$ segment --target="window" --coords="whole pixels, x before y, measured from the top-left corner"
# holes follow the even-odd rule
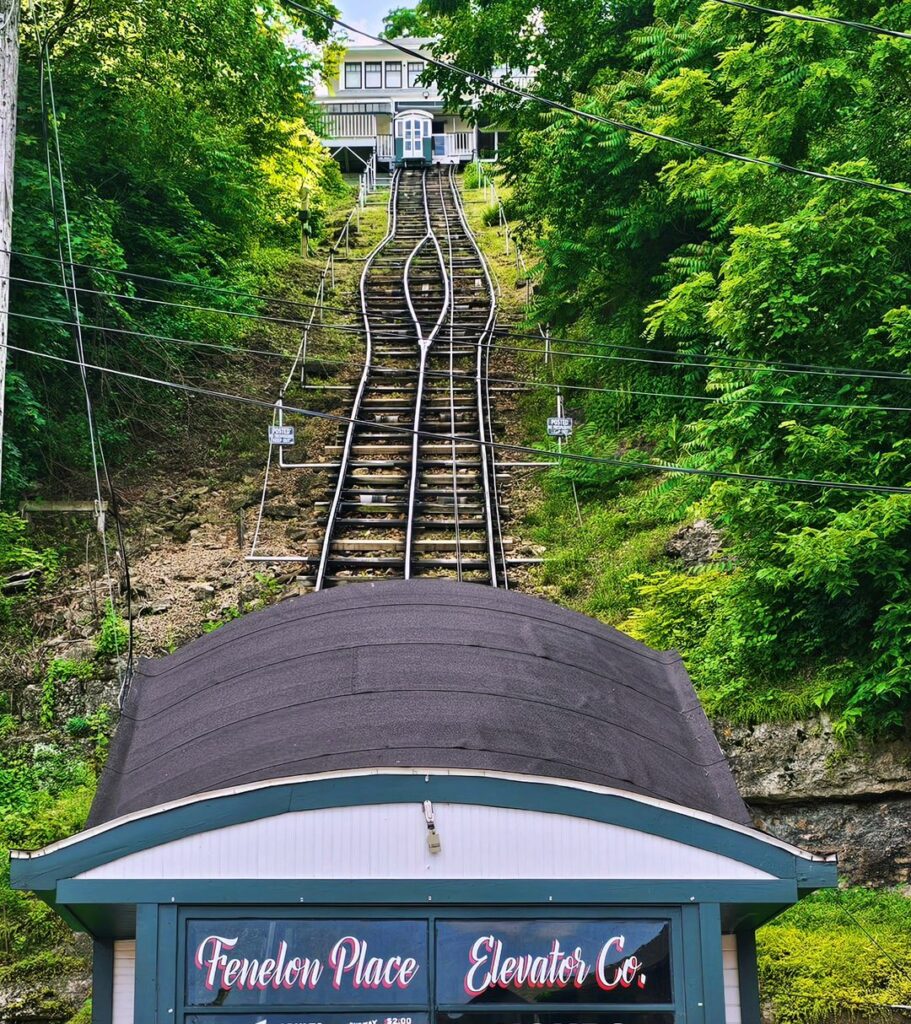
[[[385,84],[387,89],[397,89],[402,87],[402,61],[387,61],[385,65]]]
[[[366,62],[364,66],[364,84],[366,88],[382,88],[383,83],[382,62]]]
[[[417,78],[423,73],[425,66],[424,62],[408,62],[408,88],[416,88],[418,84]]]
[[[361,75],[362,67],[359,62],[345,62],[345,68],[344,85],[345,89],[361,89],[362,77]]]

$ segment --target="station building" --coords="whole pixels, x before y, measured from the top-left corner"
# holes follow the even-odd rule
[[[321,141],[347,169],[358,170],[370,163],[386,168],[417,160],[433,164],[460,164],[476,159],[495,159],[502,135],[495,126],[473,126],[458,112],[448,109],[436,85],[422,83],[432,39],[408,39],[395,40],[424,58],[412,58],[389,44],[377,43],[349,47],[342,56],[338,71],[314,99],[321,111]],[[528,84],[529,78],[509,75],[510,83],[519,86]]]
[[[85,831],[42,850],[13,853],[12,884],[35,891],[95,944],[93,1021],[103,1024],[759,1024],[754,932],[759,926],[813,890],[836,884],[836,864],[756,831],[678,655],[653,651],[617,631],[545,601],[476,585],[425,580],[354,585],[294,599],[235,621],[166,658],[140,663]]]

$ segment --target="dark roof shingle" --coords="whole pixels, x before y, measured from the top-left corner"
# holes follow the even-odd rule
[[[725,760],[678,656],[651,650],[608,626],[535,598],[476,585],[429,580],[352,585],[282,603],[229,624],[161,660],[140,663],[89,819],[92,825],[176,799],[255,782],[339,770],[378,767],[457,768],[497,771],[594,783],[671,802],[744,823],[750,821]]]

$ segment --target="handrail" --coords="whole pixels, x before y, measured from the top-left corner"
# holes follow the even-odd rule
[[[376,259],[395,236],[397,220],[397,203],[400,175],[398,170],[393,178],[389,201],[389,225],[386,235],[373,251],[364,266],[360,280],[360,294],[365,332],[366,348],[363,372],[353,404],[339,467],[337,482],[329,510],[314,591],[320,591],[324,584],[335,524],[351,456],[351,449],[363,398],[371,368],[372,358],[372,335],[367,305],[366,286],[369,273]]]
[[[299,366],[301,366],[301,381],[303,385],[309,337],[309,333],[315,323],[318,314],[322,320],[326,278],[329,277],[334,288],[334,262],[344,240],[347,255],[349,244],[349,234],[352,221],[358,215],[365,189],[369,192],[371,188],[371,180],[375,183],[375,171],[372,179],[369,166],[360,176],[356,201],[330,249],[325,263],[320,273],[315,302],[301,337],[301,341],[289,372],[279,392],[279,398],[283,398],[293,379]],[[280,451],[280,466],[282,461]]]

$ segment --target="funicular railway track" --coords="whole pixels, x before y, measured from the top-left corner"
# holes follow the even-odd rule
[[[496,498],[496,467],[487,446],[490,416],[485,371],[497,308],[490,274],[467,223],[451,168],[398,171],[392,180],[389,233],[366,261],[359,288],[366,347],[364,367],[351,410],[351,421],[326,453],[339,459],[336,485],[326,504],[324,537],[314,583],[316,590],[367,579],[443,576],[498,586],[505,582],[505,563]]]

